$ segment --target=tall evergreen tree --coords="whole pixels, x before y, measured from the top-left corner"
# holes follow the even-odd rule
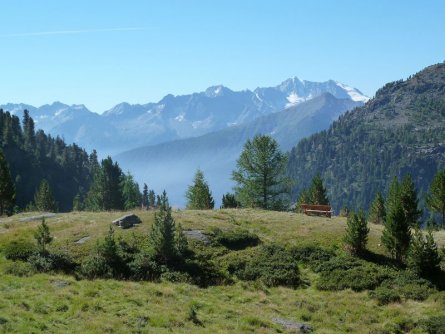
[[[149,208],[149,198],[148,193],[149,195],[148,187],[146,183],[144,183],[142,198],[142,207],[145,209]]]
[[[161,263],[170,264],[180,256],[178,245],[179,243],[183,248],[183,235],[178,236],[174,220],[171,211],[171,210],[165,190],[159,198],[160,202],[159,211],[155,213],[155,221],[152,226],[149,235],[149,242],[153,250],[155,258]],[[177,239],[181,237],[181,240]]]
[[[431,183],[429,193],[426,199],[426,202],[429,209],[440,214],[442,219],[442,225],[445,230],[445,169],[436,173]]]
[[[378,191],[374,200],[371,205],[368,217],[368,221],[375,224],[383,224],[386,218],[386,212],[384,199],[381,193],[379,192]]]
[[[157,203],[156,202],[156,196],[154,190],[151,189],[148,194],[148,201],[149,205],[147,205],[151,208],[155,208]]]
[[[139,207],[141,203],[141,196],[138,183],[134,181],[134,179],[130,172],[123,176],[123,184],[122,191],[124,203],[124,210],[128,210]]]
[[[419,225],[419,220],[421,216],[422,212],[418,208],[418,203],[417,192],[414,185],[411,175],[407,174],[403,179],[400,186],[400,197],[402,205],[404,210],[405,216],[406,221],[409,226],[414,227]]]
[[[440,257],[438,251],[437,245],[433,237],[431,230],[428,230],[426,237],[420,229],[421,228],[416,227],[410,246],[407,259],[408,267],[423,276],[429,276],[437,272],[440,268]]]
[[[364,212],[361,208],[358,213],[353,212],[348,215],[346,232],[344,237],[344,241],[348,251],[354,255],[359,255],[363,254],[366,249],[366,246],[368,238],[369,230],[365,216]]]
[[[272,137],[264,135],[258,135],[245,143],[244,148],[237,162],[237,168],[232,174],[232,179],[236,182],[235,191],[236,197],[243,207],[257,207],[265,209],[283,209],[287,207],[290,190],[290,179],[286,176],[287,156],[280,151],[278,143]]]
[[[0,150],[0,216],[2,216],[6,210],[6,212],[10,211],[15,202],[15,195],[16,195],[14,182],[13,182],[7,161],[6,160],[2,150]]]
[[[34,197],[34,201],[35,205],[39,211],[45,211],[56,212],[57,210],[57,204],[52,191],[48,182],[45,178],[41,182],[39,187],[36,192]]]
[[[327,192],[325,187],[324,187],[322,178],[321,178],[320,174],[317,174],[312,180],[311,186],[310,186],[309,190],[310,204],[328,205],[329,204],[329,200],[327,196]]]
[[[397,178],[394,178],[391,184],[387,200],[387,215],[381,239],[382,243],[390,254],[397,260],[402,261],[406,256],[410,244],[411,236],[410,226],[406,218],[400,195],[400,186]]]
[[[228,194],[224,194],[222,198],[222,204],[221,208],[237,208],[241,206],[241,205],[236,199],[235,195],[230,193],[226,193]]]
[[[28,110],[24,110],[23,123],[23,128],[25,143],[25,149],[29,151],[30,151],[34,148],[35,142],[35,127],[33,119],[29,116],[29,114]]]
[[[214,209],[214,201],[208,185],[204,178],[203,172],[199,168],[195,175],[193,184],[189,186],[186,195],[187,201],[187,205],[186,205],[188,209],[195,209],[199,210]]]

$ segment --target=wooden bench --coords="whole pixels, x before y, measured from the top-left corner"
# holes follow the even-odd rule
[[[333,211],[330,205],[326,205],[306,204],[301,204],[301,208],[303,209],[303,213],[308,214],[306,215],[313,214],[324,215],[327,217],[331,218]]]

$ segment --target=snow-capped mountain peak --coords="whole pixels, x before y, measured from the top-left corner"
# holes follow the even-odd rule
[[[336,81],[335,84],[347,92],[346,93],[350,96],[350,99],[356,102],[361,102],[366,103],[370,98],[366,96],[359,90],[346,85]]]

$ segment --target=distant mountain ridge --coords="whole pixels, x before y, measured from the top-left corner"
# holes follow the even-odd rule
[[[0,105],[0,108],[17,115],[27,108],[35,121],[37,127],[54,136],[62,136],[68,142],[74,142],[90,150],[94,148],[103,154],[112,154],[140,146],[157,144],[162,142],[198,136],[248,122],[260,117],[294,106],[326,93],[330,93],[337,98],[363,103],[369,99],[358,90],[333,80],[320,83],[301,80],[295,77],[284,81],[275,87],[257,88],[255,90],[233,91],[221,85],[209,87],[204,92],[176,96],[169,94],[156,103],[136,104],[121,103],[100,115],[90,111],[83,105],[68,105],[58,102],[37,108],[29,105],[19,104],[10,104]]]
[[[312,99],[288,108],[280,112],[268,114],[249,122],[227,128],[197,137],[172,141],[135,149],[114,156],[124,170],[131,170],[140,182],[148,182],[151,187],[158,191],[166,189],[173,204],[184,207],[185,201],[184,193],[190,183],[197,168],[202,169],[209,184],[217,204],[220,202],[223,193],[232,191],[231,171],[235,168],[236,161],[246,141],[259,134],[268,134],[276,139],[283,150],[289,150],[301,139],[318,131],[325,129],[344,112],[362,104],[348,99],[338,99],[329,93],[325,93]]]

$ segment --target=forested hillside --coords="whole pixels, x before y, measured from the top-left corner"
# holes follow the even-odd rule
[[[352,208],[362,207],[367,208],[377,191],[387,192],[392,176],[401,177],[409,172],[413,176],[421,201],[436,171],[445,167],[445,62],[429,67],[405,80],[389,83],[376,92],[376,96],[365,105],[346,113],[328,129],[303,140],[291,150],[288,168],[289,174],[297,181],[293,190],[294,201],[302,189],[306,188],[314,175],[320,173],[326,184],[331,203],[337,211],[344,206]]]
[[[18,117],[0,109],[0,143],[9,165],[16,189],[16,204],[22,209],[32,201],[36,190],[43,179],[48,181],[58,203],[59,210],[66,211],[72,208],[73,199],[78,192],[86,192],[92,180],[92,166],[97,165],[97,158],[95,153],[89,156],[86,151],[75,144],[67,145],[61,137],[54,138],[46,134],[41,130],[35,131],[33,120],[25,110],[22,122]]]

